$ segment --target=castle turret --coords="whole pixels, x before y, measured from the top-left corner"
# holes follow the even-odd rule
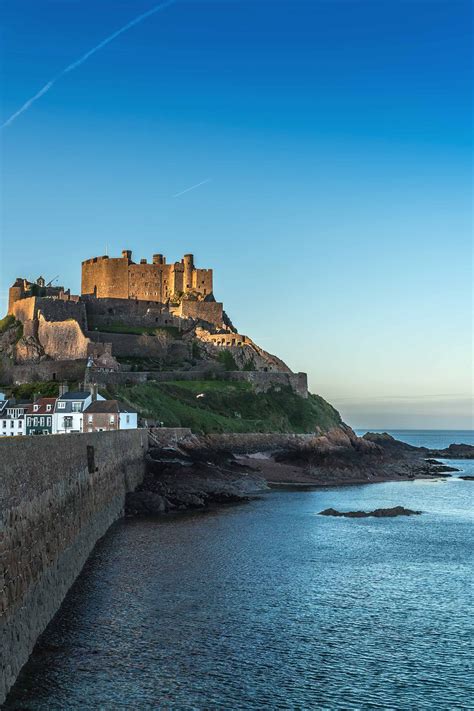
[[[193,281],[194,259],[193,254],[185,254],[183,260],[184,267],[183,284],[183,291],[187,292],[191,290],[193,286]]]
[[[132,258],[132,251],[130,250],[122,250],[122,258],[124,259],[128,259],[130,262]]]
[[[163,256],[163,254],[154,254],[153,257],[153,264],[158,265],[162,265],[166,263],[166,259]]]

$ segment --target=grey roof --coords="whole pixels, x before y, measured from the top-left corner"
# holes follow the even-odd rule
[[[87,391],[80,391],[70,392],[68,391],[62,395],[57,399],[62,400],[84,400],[90,397],[91,392]]]

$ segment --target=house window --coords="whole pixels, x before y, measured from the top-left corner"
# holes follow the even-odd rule
[[[67,416],[63,418],[64,426],[64,428],[68,428],[72,427],[73,422],[73,418],[71,416]]]
[[[92,415],[88,415],[88,423],[92,423],[93,421],[93,417]]]
[[[47,404],[46,409],[47,412],[50,412],[51,410],[51,405],[49,404]]]
[[[58,402],[57,405],[58,405],[58,409],[65,409],[66,403],[64,402]]]
[[[39,408],[39,405],[35,404],[34,407],[34,412],[37,412]]]
[[[81,412],[82,403],[80,402],[73,402],[72,405],[72,412]]]
[[[110,424],[114,424],[115,420],[115,419],[114,415],[111,415],[110,418]]]
[[[10,423],[10,427],[13,428],[14,428],[14,423],[13,419]]]
[[[46,424],[49,426],[51,426],[51,417],[47,417],[46,420]]]
[[[126,422],[129,423],[130,419],[129,415],[126,415]]]
[[[44,417],[41,417],[40,420],[40,425],[43,426],[44,424]]]
[[[23,422],[21,421],[19,421],[18,425],[20,429],[22,428],[23,424]]]
[[[2,423],[3,428],[6,428],[6,422],[4,419]]]

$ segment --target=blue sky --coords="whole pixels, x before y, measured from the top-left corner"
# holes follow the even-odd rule
[[[2,176],[1,311],[9,284],[17,276],[54,278],[78,292],[81,260],[108,250],[112,256],[129,247],[138,259],[161,251],[173,260],[192,250],[199,266],[215,268],[215,291],[239,329],[286,360],[294,370],[307,370],[312,390],[331,400],[353,427],[472,427],[472,384],[471,103],[472,3],[458,0],[346,0],[177,1],[121,35],[55,83],[51,89],[2,131]],[[3,122],[51,79],[117,29],[155,5],[151,0],[2,0],[2,112]],[[208,178],[204,185],[175,198],[176,194]]]

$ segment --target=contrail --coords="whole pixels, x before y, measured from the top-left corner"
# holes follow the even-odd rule
[[[82,65],[87,59],[125,32],[157,12],[175,3],[177,0],[166,0],[147,11],[141,14],[113,33],[64,69],[55,77],[48,82],[33,96],[29,99],[1,125],[2,129],[11,124],[14,120],[31,107],[37,100],[51,89],[58,80],[68,73]]]
[[[203,185],[207,183],[211,182],[211,178],[207,178],[199,183],[189,187],[171,196],[174,198],[176,198]]]

